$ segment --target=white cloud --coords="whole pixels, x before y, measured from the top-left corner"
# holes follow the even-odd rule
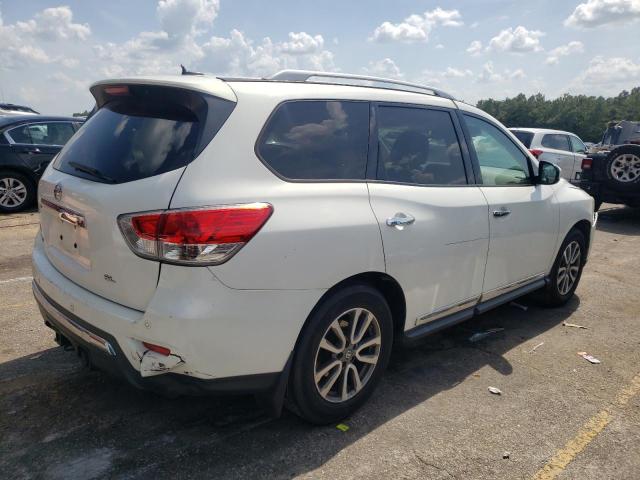
[[[589,0],[585,3],[579,4],[568,18],[563,22],[567,26],[585,28],[597,27],[606,24],[630,22],[640,19],[640,0]]]
[[[14,29],[19,33],[36,36],[48,40],[73,39],[84,40],[90,35],[91,31],[88,24],[73,23],[73,15],[69,6],[59,6],[61,7],[48,8],[36,14],[33,19],[23,22],[17,22]]]
[[[498,35],[492,38],[489,43],[489,49],[497,51],[503,51],[517,53],[534,52],[541,51],[540,38],[546,33],[536,30],[529,30],[523,26],[519,26],[514,29],[510,27],[501,31]]]
[[[501,82],[504,78],[503,76],[495,72],[493,62],[489,61],[484,64],[482,68],[482,71],[478,74],[477,78],[478,82],[484,83],[497,82]]]
[[[279,69],[296,68],[325,71],[335,69],[332,52],[324,49],[324,38],[320,35],[311,36],[305,32],[289,32],[288,41],[276,42],[267,37],[257,44],[237,30],[231,30],[229,37],[212,37],[202,45],[203,55],[199,63],[206,70],[221,74],[262,76],[274,73]]]
[[[483,48],[482,43],[482,42],[478,40],[473,40],[470,44],[466,51],[473,56],[477,56],[481,54]]]
[[[220,5],[218,0],[160,0],[158,4],[156,12],[162,29],[171,37],[179,37],[198,33],[198,26],[209,27],[217,17]]]
[[[369,40],[381,42],[387,42],[396,41],[408,43],[417,42],[427,42],[431,31],[435,26],[455,27],[462,26],[461,16],[458,10],[444,10],[439,7],[431,11],[427,11],[422,14],[413,14],[406,18],[401,23],[384,22],[375,29]]]
[[[622,57],[610,57],[596,56],[590,62],[587,69],[578,78],[579,83],[586,85],[621,86],[623,87],[632,84],[637,84],[640,80],[640,63],[636,63],[630,59]]]
[[[48,8],[34,15],[32,19],[25,21],[19,21],[13,24],[4,24],[1,14],[0,17],[0,65],[0,69],[12,69],[26,65],[51,63],[57,61],[65,61],[64,57],[58,53],[63,50],[57,44],[61,42],[69,42],[87,39],[91,32],[90,27],[85,24],[73,23],[73,15],[70,7],[64,7]]]
[[[467,69],[464,70],[451,67],[447,67],[447,69],[443,72],[443,76],[445,77],[452,78],[461,78],[470,77],[474,74],[471,70]]]
[[[562,45],[551,50],[545,62],[546,63],[551,65],[558,64],[560,57],[567,56],[577,53],[582,53],[584,50],[584,46],[582,42],[578,41],[572,41],[565,45]]]
[[[433,48],[440,50],[440,49],[444,49],[446,47],[442,44],[440,43],[434,46],[436,47]]]
[[[362,69],[364,72],[369,75],[389,78],[402,79],[404,75],[403,74],[400,69],[392,59],[388,58],[381,59],[383,60],[373,61],[369,62],[368,67]]]
[[[303,54],[310,54],[322,50],[324,43],[324,38],[320,35],[311,36],[305,32],[293,33],[295,32],[289,32],[289,41],[283,42],[281,46],[282,52],[294,55]]]

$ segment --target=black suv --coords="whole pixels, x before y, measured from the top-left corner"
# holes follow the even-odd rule
[[[0,212],[5,213],[21,211],[29,206],[35,201],[38,180],[48,164],[83,123],[82,119],[70,117],[59,117],[35,115],[14,116],[0,117]]]

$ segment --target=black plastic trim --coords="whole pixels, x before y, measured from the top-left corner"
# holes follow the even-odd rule
[[[485,301],[461,311],[418,326],[404,332],[403,343],[411,345],[416,341],[427,336],[465,321],[499,306],[514,300],[524,295],[544,287],[548,282],[549,278],[541,278],[530,283],[492,299]]]

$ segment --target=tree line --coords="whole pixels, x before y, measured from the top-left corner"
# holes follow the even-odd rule
[[[607,98],[600,96],[572,95],[566,94],[558,98],[551,100],[546,99],[544,95],[539,93],[528,97],[523,94],[503,100],[486,99],[478,101],[477,106],[495,117],[508,127],[548,128],[568,131],[577,134],[583,141],[592,142],[597,142],[601,140],[603,133],[609,122],[624,120],[640,121],[640,87],[635,87],[630,92],[625,90],[616,96]]]

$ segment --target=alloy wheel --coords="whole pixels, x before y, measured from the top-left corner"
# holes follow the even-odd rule
[[[573,241],[568,244],[563,252],[557,274],[557,286],[559,294],[565,296],[573,287],[577,279],[580,267],[581,257],[581,249],[580,245],[577,241]]]
[[[14,208],[20,206],[26,201],[27,195],[27,187],[21,180],[11,177],[0,178],[0,206],[10,208]]]
[[[380,355],[382,338],[379,321],[373,313],[363,308],[354,308],[343,313],[333,320],[325,332],[319,345],[316,353],[314,365],[314,379],[318,393],[326,400],[333,403],[345,402],[358,394],[370,379],[378,363]]]
[[[622,154],[615,158],[611,164],[610,170],[613,178],[624,183],[636,181],[640,176],[640,157],[633,154]]]

